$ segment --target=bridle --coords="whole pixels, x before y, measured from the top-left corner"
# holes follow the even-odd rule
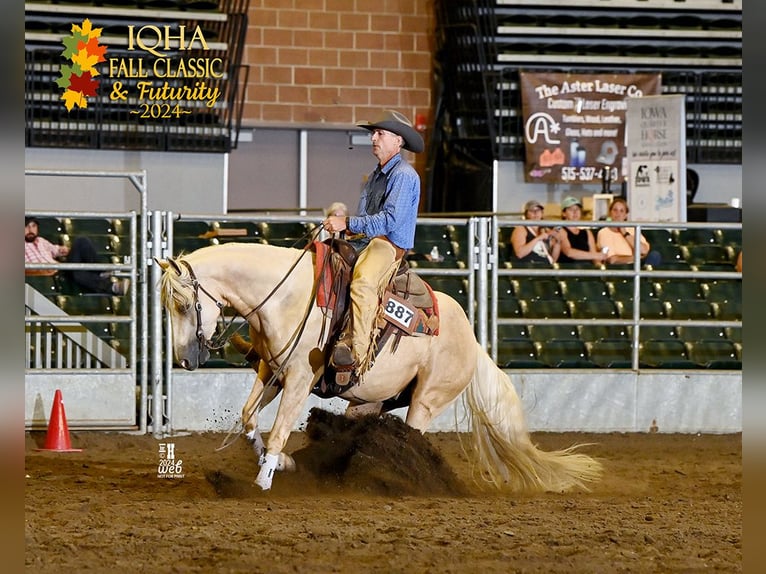
[[[224,313],[225,304],[221,301],[217,299],[203,286],[199,282],[190,264],[185,260],[181,259],[180,263],[184,265],[188,271],[190,276],[194,295],[194,306],[196,314],[196,330],[195,335],[197,339],[200,351],[207,350],[217,350],[223,347],[234,332],[230,335],[225,335],[234,323],[234,317],[227,323]],[[209,298],[213,301],[219,310],[220,318],[224,325],[224,329],[218,336],[211,340],[206,339],[202,325],[202,305],[200,301],[199,292],[200,290]]]

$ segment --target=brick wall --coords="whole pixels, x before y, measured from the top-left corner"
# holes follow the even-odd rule
[[[416,113],[431,117],[431,63],[434,25],[433,0],[251,0],[244,61],[250,68],[242,125],[344,124],[373,119],[384,108],[397,109],[414,120]]]

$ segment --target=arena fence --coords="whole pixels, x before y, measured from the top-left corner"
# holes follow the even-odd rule
[[[43,426],[47,409],[42,407],[58,386],[77,408],[67,411],[72,428],[112,428],[152,432],[158,437],[180,431],[225,427],[238,416],[239,400],[211,407],[210,399],[217,401],[236,387],[237,396],[248,393],[254,373],[248,368],[238,368],[236,361],[223,359],[191,375],[173,367],[169,319],[162,310],[157,287],[161,271],[151,258],[175,256],[202,246],[230,241],[268,242],[304,247],[311,229],[322,221],[320,212],[256,213],[241,215],[201,214],[188,215],[165,211],[122,214],[84,213],[34,213],[30,215],[64,218],[118,218],[130,220],[131,251],[121,262],[96,266],[131,277],[130,310],[122,319],[95,314],[63,316],[28,288],[26,334],[36,353],[27,363],[26,428]],[[672,278],[696,280],[741,279],[741,273],[713,267],[647,269],[638,264],[607,269],[594,266],[521,267],[504,255],[510,227],[536,224],[504,213],[481,216],[419,218],[415,252],[435,258],[413,257],[412,268],[462,303],[481,343],[501,366],[528,378],[532,369],[548,387],[566,372],[568,380],[593,379],[596,373],[611,385],[616,375],[634,381],[643,374],[656,377],[664,370],[640,362],[641,329],[679,325],[741,329],[741,318],[708,317],[703,319],[647,317],[643,311],[645,285],[653,281]],[[618,369],[597,368],[585,361],[575,369],[555,368],[543,364],[514,366],[500,360],[503,343],[500,331],[504,326],[528,328],[553,325],[578,327],[584,324],[623,327],[630,331],[631,362]],[[607,317],[509,315],[503,312],[505,285],[512,280],[520,282],[542,276],[559,280],[571,278],[623,278],[633,283],[633,306],[630,315]],[[130,343],[122,362],[106,349],[99,337],[88,336],[81,328],[107,321],[128,323]],[[653,229],[741,231],[740,223],[662,223],[630,222],[643,233]],[[741,372],[721,370],[713,374],[701,372],[700,367],[689,364],[687,368],[715,386],[741,380]],[[554,225],[598,228],[615,225],[605,221],[558,222]],[[63,270],[84,267],[80,263],[30,266]],[[80,326],[77,337],[59,333],[69,324]],[[738,411],[725,422],[725,429],[737,428]],[[124,412],[129,399],[132,416],[114,416],[114,412]],[[205,378],[204,384],[192,383],[192,376]],[[622,422],[606,428],[628,428]],[[122,385],[112,379],[123,375]],[[207,395],[195,393],[205,387]],[[81,356],[91,357],[84,365]],[[115,411],[115,395],[120,403]],[[305,230],[303,237],[294,230]]]

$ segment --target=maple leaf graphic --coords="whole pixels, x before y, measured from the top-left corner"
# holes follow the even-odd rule
[[[65,47],[64,51],[62,51],[62,56],[70,59],[79,51],[78,44],[81,42],[87,42],[87,37],[84,37],[78,34],[73,33],[73,36],[68,36],[63,38],[62,41]]]
[[[72,61],[80,66],[81,70],[86,71],[90,71],[95,72],[91,75],[97,75],[98,73],[93,67],[98,61],[98,55],[90,55],[87,50],[80,50],[71,57]]]
[[[93,80],[90,72],[86,71],[79,75],[72,74],[70,78],[70,84],[69,89],[72,91],[78,92],[85,96],[95,96],[100,83],[99,81]]]
[[[97,38],[92,38],[86,43],[82,41],[78,42],[78,50],[86,49],[89,54],[98,56],[98,63],[106,61],[104,57],[104,54],[108,46],[99,46]]]
[[[88,18],[82,21],[82,26],[79,26],[73,23],[72,30],[73,34],[78,33],[82,34],[85,38],[86,42],[90,38],[95,38],[100,37],[102,32],[103,28],[92,28],[92,23]]]
[[[69,87],[71,75],[78,75],[82,74],[82,71],[78,65],[71,66],[63,64],[60,69],[61,76],[56,80],[56,84],[61,88],[65,89]]]
[[[87,108],[87,99],[81,93],[68,89],[62,95],[60,99],[64,99],[66,110],[71,111],[75,104],[76,105],[81,108]]]

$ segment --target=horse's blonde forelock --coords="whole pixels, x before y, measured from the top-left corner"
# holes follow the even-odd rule
[[[179,265],[182,275],[178,275],[174,268],[169,266],[164,269],[160,282],[160,288],[161,302],[164,307],[168,308],[172,305],[179,309],[187,309],[191,307],[193,303],[192,281],[191,276],[187,268],[183,265]]]

